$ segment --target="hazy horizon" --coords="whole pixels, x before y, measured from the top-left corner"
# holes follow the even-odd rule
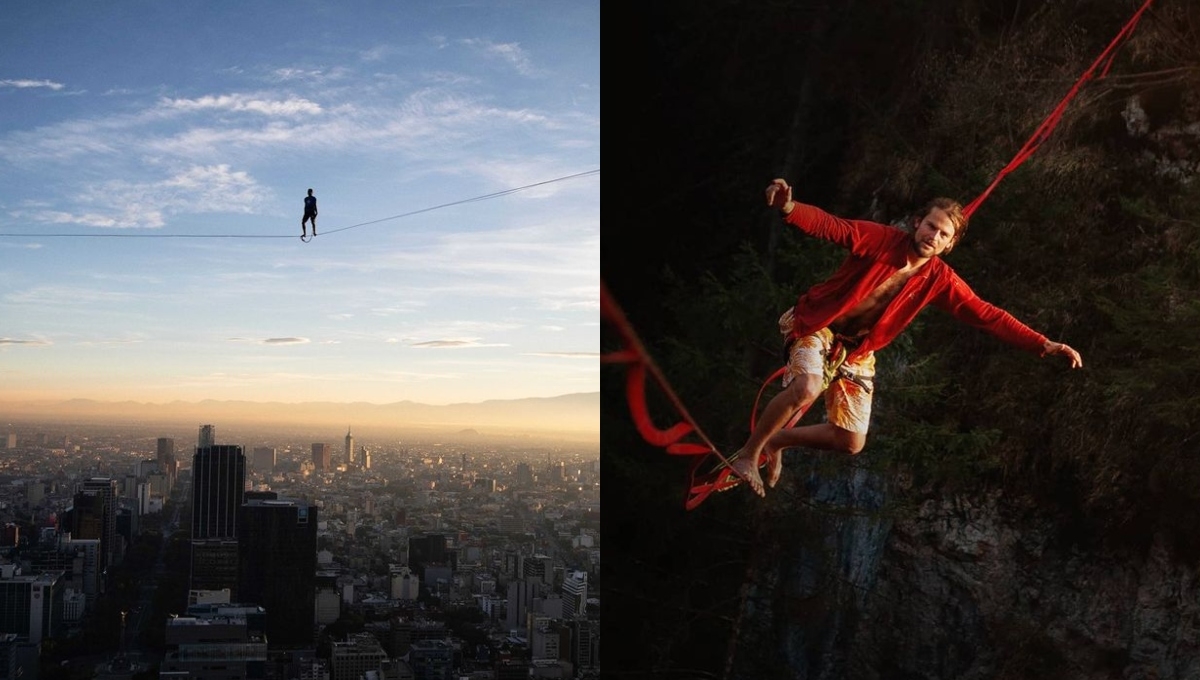
[[[387,403],[316,401],[282,402],[278,401],[222,400],[155,402],[100,400],[85,398],[62,400],[28,400],[0,399],[0,422],[18,421],[135,422],[142,424],[160,423],[165,426],[182,427],[200,423],[261,426],[377,429],[389,431],[411,429],[448,431],[475,430],[483,434],[518,436],[522,434],[598,441],[600,429],[599,392],[565,394],[554,397],[431,404],[408,400]]]

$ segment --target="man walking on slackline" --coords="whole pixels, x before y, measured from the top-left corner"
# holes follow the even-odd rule
[[[775,179],[766,189],[766,204],[781,211],[786,222],[815,237],[831,241],[851,252],[833,276],[802,294],[794,308],[787,310],[779,320],[788,358],[783,390],[768,403],[749,438],[735,456],[732,466],[759,496],[765,496],[764,483],[758,471],[761,455],[770,463],[766,485],[774,487],[780,476],[784,448],[805,447],[858,453],[864,448],[870,415],[875,352],[893,340],[927,304],[934,304],[964,323],[984,330],[1017,347],[1043,356],[1060,355],[1069,359],[1072,368],[1082,367],[1082,356],[1073,348],[1046,338],[1001,309],[979,298],[940,256],[949,252],[965,233],[968,221],[960,204],[949,198],[935,198],[914,218],[913,233],[871,221],[843,219],[792,200],[792,189],[785,180]],[[828,422],[782,430],[794,414],[807,407],[824,391]]]

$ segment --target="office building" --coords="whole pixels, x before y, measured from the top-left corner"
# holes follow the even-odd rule
[[[184,678],[203,678],[207,680],[259,680],[265,678],[268,655],[268,640],[264,632],[265,613],[261,607],[233,605],[201,605],[189,607],[185,615],[167,619],[165,631],[167,650],[161,666],[163,677]]]
[[[192,540],[207,539],[227,539],[236,538],[238,511],[243,502],[245,482],[245,459],[241,445],[213,445],[208,447],[198,447],[193,457],[192,474]]]
[[[531,466],[527,463],[520,463],[516,466],[515,481],[515,486],[520,487],[527,487],[532,486],[534,482],[534,478]]]
[[[331,671],[330,680],[358,680],[369,671],[380,671],[388,657],[377,639],[370,632],[350,636],[344,641],[333,641],[331,647],[330,665]]]
[[[21,671],[19,660],[21,643],[18,635],[11,633],[0,633],[0,680],[19,680]]]
[[[545,555],[536,555],[534,556],[522,556],[521,565],[521,577],[526,580],[537,581],[549,586],[553,584],[554,580],[553,559]]]
[[[432,680],[451,680],[455,677],[452,672],[453,668],[454,648],[445,640],[422,640],[413,642],[409,654],[409,663],[416,678],[426,678]]]
[[[398,600],[417,600],[420,593],[420,578],[406,566],[392,565],[390,570],[391,592],[391,598]]]
[[[345,439],[345,445],[344,449],[347,466],[351,469],[356,467],[357,463],[355,459],[354,443],[354,439],[349,427]]]
[[[167,491],[164,495],[169,497],[171,488],[173,490],[178,473],[178,465],[175,455],[175,443],[173,438],[157,438],[157,453],[156,460],[158,461],[160,471],[166,476],[167,482]]]
[[[342,600],[337,583],[338,572],[328,571],[321,571],[316,574],[315,617],[315,623],[319,625],[327,625],[336,621],[341,615],[341,606]]]
[[[310,647],[313,643],[313,626],[315,611],[317,556],[317,508],[303,501],[279,500],[250,500],[243,505],[238,537],[239,555],[238,595],[240,600],[262,604],[267,610],[267,634],[273,649],[292,649]]]
[[[24,576],[14,564],[0,565],[0,633],[13,633],[35,645],[45,639],[61,637],[66,633],[63,620],[65,590],[58,572]]]
[[[277,462],[277,456],[276,449],[272,447],[255,447],[252,462],[254,468],[258,473],[269,475],[274,473]]]
[[[100,541],[99,569],[101,573],[116,563],[123,552],[118,545],[117,522],[117,483],[115,479],[95,477],[85,480],[76,487],[72,507],[66,514],[66,526],[73,539],[94,539]]]
[[[540,592],[540,584],[522,580],[516,580],[509,583],[507,594],[505,627],[510,630],[515,630],[524,628],[527,622],[527,615],[530,610],[534,599]]]
[[[244,496],[245,476],[245,459],[241,445],[212,445],[207,447],[198,447],[193,457],[192,474],[192,556],[190,590],[230,590],[233,597],[237,597],[238,566],[237,521]]]
[[[580,618],[569,622],[568,624],[571,630],[571,647],[570,660],[576,669],[585,669],[600,668],[600,630],[599,621]]]
[[[201,539],[191,541],[191,570],[189,582],[189,602],[194,603],[214,600],[228,603],[238,599],[238,570],[239,548],[237,539]],[[213,593],[224,593],[224,595],[213,595]]]
[[[423,577],[428,566],[446,566],[452,571],[457,568],[457,552],[447,549],[446,535],[440,534],[429,534],[409,538],[409,546],[408,565],[413,573]]]
[[[312,459],[315,469],[320,472],[327,472],[332,470],[331,449],[330,445],[326,443],[314,443],[311,445],[312,455]]]
[[[215,426],[210,424],[200,426],[198,440],[197,448],[208,448],[216,445],[215,438]]]
[[[582,571],[570,571],[564,579],[562,590],[563,606],[563,618],[570,619],[584,616],[586,612],[586,601],[588,596],[587,579],[587,573]]]

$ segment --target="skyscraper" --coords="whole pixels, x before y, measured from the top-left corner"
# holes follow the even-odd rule
[[[281,499],[277,500],[249,500],[241,508],[242,515],[238,531],[238,596],[241,601],[259,604],[267,610],[267,638],[273,648],[307,648],[313,644],[317,559],[317,508],[303,501]]]
[[[75,498],[76,507],[79,508],[81,497],[94,496],[97,501],[84,503],[89,509],[84,514],[95,513],[90,519],[82,519],[77,515],[75,521],[77,526],[73,530],[73,539],[101,539],[101,571],[116,563],[121,553],[117,544],[116,518],[117,510],[117,480],[109,477],[94,477],[83,481],[79,486]],[[83,528],[81,522],[87,523],[92,521],[99,522],[98,531],[87,530],[82,533],[77,533]]]
[[[453,569],[457,567],[454,553],[446,549],[446,536],[441,534],[430,534],[409,538],[409,553],[408,566],[420,577],[425,577],[425,568],[431,565],[447,566]]]
[[[237,514],[243,501],[245,482],[245,459],[242,447],[238,445],[214,445],[206,447],[198,447],[193,458],[192,507],[192,539],[225,538],[236,538]]]
[[[4,565],[0,570],[0,630],[9,633],[15,633],[30,643],[39,644],[43,639],[65,636],[66,630],[63,624],[63,600],[65,596],[62,573],[47,573],[35,575],[18,575],[13,565]]]
[[[587,589],[587,571],[570,571],[564,580],[562,588],[563,610],[563,618],[570,619],[584,616],[586,612]]]
[[[330,445],[326,443],[312,443],[312,451],[313,463],[316,470],[321,471],[328,471],[332,469]]]
[[[174,438],[157,438],[157,458],[161,472],[166,476],[168,483],[168,490],[173,489],[178,471],[174,450]]]
[[[354,440],[348,425],[348,431],[345,440],[345,454],[348,467],[353,468],[356,464],[354,446]]]
[[[215,426],[210,424],[200,426],[198,442],[198,448],[207,448],[215,445]]]
[[[245,479],[245,458],[241,445],[213,445],[206,447],[198,447],[193,457],[192,510],[192,556],[190,588],[194,590],[218,590],[229,588],[232,596],[236,598],[237,580],[237,522],[244,495]]]
[[[273,473],[277,462],[277,453],[275,447],[257,447],[254,449],[253,462],[253,466],[258,472],[268,474]]]

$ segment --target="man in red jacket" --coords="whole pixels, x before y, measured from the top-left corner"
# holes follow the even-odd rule
[[[767,404],[753,431],[731,465],[760,497],[766,494],[758,468],[764,454],[770,464],[766,483],[773,488],[780,476],[783,449],[805,447],[859,453],[864,446],[869,423],[875,352],[893,340],[926,305],[933,304],[965,323],[988,332],[1017,347],[1043,356],[1056,354],[1068,358],[1073,369],[1082,366],[1081,354],[1065,344],[1054,342],[1015,319],[1011,314],[979,298],[939,256],[949,252],[967,230],[967,219],[957,201],[941,197],[930,202],[918,217],[913,233],[869,221],[844,219],[792,200],[792,188],[783,179],[776,179],[766,188],[767,205],[781,210],[786,222],[815,237],[831,241],[851,251],[834,276],[803,293],[796,304],[779,318],[789,361],[782,391]],[[794,415],[810,405],[824,391],[828,422],[808,426],[782,429]]]

